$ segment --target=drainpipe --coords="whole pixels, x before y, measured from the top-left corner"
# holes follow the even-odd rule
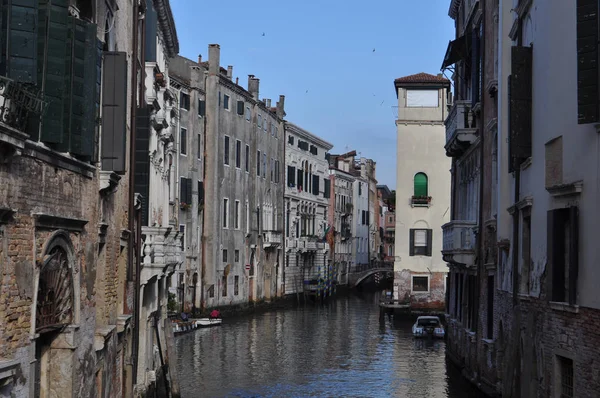
[[[130,108],[130,124],[131,128],[130,135],[129,168],[129,185],[128,228],[130,232],[129,247],[131,249],[135,247],[137,251],[135,258],[136,273],[135,277],[134,296],[134,329],[132,338],[133,352],[132,351],[133,373],[132,378],[134,387],[137,383],[137,375],[139,348],[139,326],[140,264],[140,258],[141,250],[140,245],[141,235],[135,234],[137,242],[133,241],[134,234],[133,234],[135,211],[135,194],[134,190],[135,166],[136,115],[136,101],[135,91],[137,91],[137,74],[135,68],[137,68],[137,61],[132,63],[131,86],[132,92]],[[137,54],[138,42],[139,7],[137,0],[133,6],[133,19],[132,23],[133,27],[132,44],[133,54]],[[128,265],[131,266],[134,260],[133,250],[128,250]],[[141,220],[141,213],[137,218],[139,223]],[[143,49],[142,45],[142,59],[144,59]]]

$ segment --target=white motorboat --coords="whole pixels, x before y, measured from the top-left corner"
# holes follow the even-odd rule
[[[439,317],[435,316],[419,316],[416,321],[412,328],[412,333],[414,337],[432,337],[443,338],[445,334],[445,331],[440,321]]]
[[[222,322],[222,318],[198,318],[200,319],[196,319],[196,326],[200,328],[201,327],[205,327],[220,326]]]

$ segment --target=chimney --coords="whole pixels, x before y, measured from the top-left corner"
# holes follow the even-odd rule
[[[232,80],[232,76],[233,66],[229,65],[227,68],[227,75],[228,79]]]
[[[219,73],[220,61],[220,48],[219,44],[210,44],[209,47],[209,74],[216,75],[220,74]]]
[[[442,78],[443,76],[443,74],[442,73],[438,73],[437,76],[437,77]]]
[[[236,77],[236,82],[235,80],[236,85],[239,85],[239,77]]]
[[[283,119],[285,113],[284,110],[285,95],[280,95],[279,98],[279,100],[276,105],[277,109],[277,116],[281,119]]]
[[[259,99],[259,79],[254,76],[255,75],[248,75],[248,90],[254,99],[257,100]]]
[[[200,53],[198,56],[198,64],[201,64],[202,62],[202,56]]]
[[[269,108],[271,107],[271,99],[267,99],[265,100],[266,104],[266,107]]]

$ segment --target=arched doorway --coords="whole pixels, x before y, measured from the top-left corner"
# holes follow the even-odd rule
[[[73,272],[74,257],[71,243],[67,233],[57,232],[49,241],[44,250],[43,260],[39,267],[39,273],[35,313],[35,331],[39,336],[35,341],[36,353],[34,391],[34,397],[46,398],[51,390],[56,395],[71,395],[73,386],[72,374],[67,378],[60,369],[73,369],[73,352],[76,347],[68,347],[63,344],[59,347],[53,345],[59,335],[72,332],[66,328],[76,322],[76,311],[78,307],[77,290],[74,283]]]

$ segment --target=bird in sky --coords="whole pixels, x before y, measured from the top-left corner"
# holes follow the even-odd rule
[[[263,38],[265,35],[264,31],[262,34]]]
[[[374,47],[372,51],[373,52],[375,52],[376,51]]]

